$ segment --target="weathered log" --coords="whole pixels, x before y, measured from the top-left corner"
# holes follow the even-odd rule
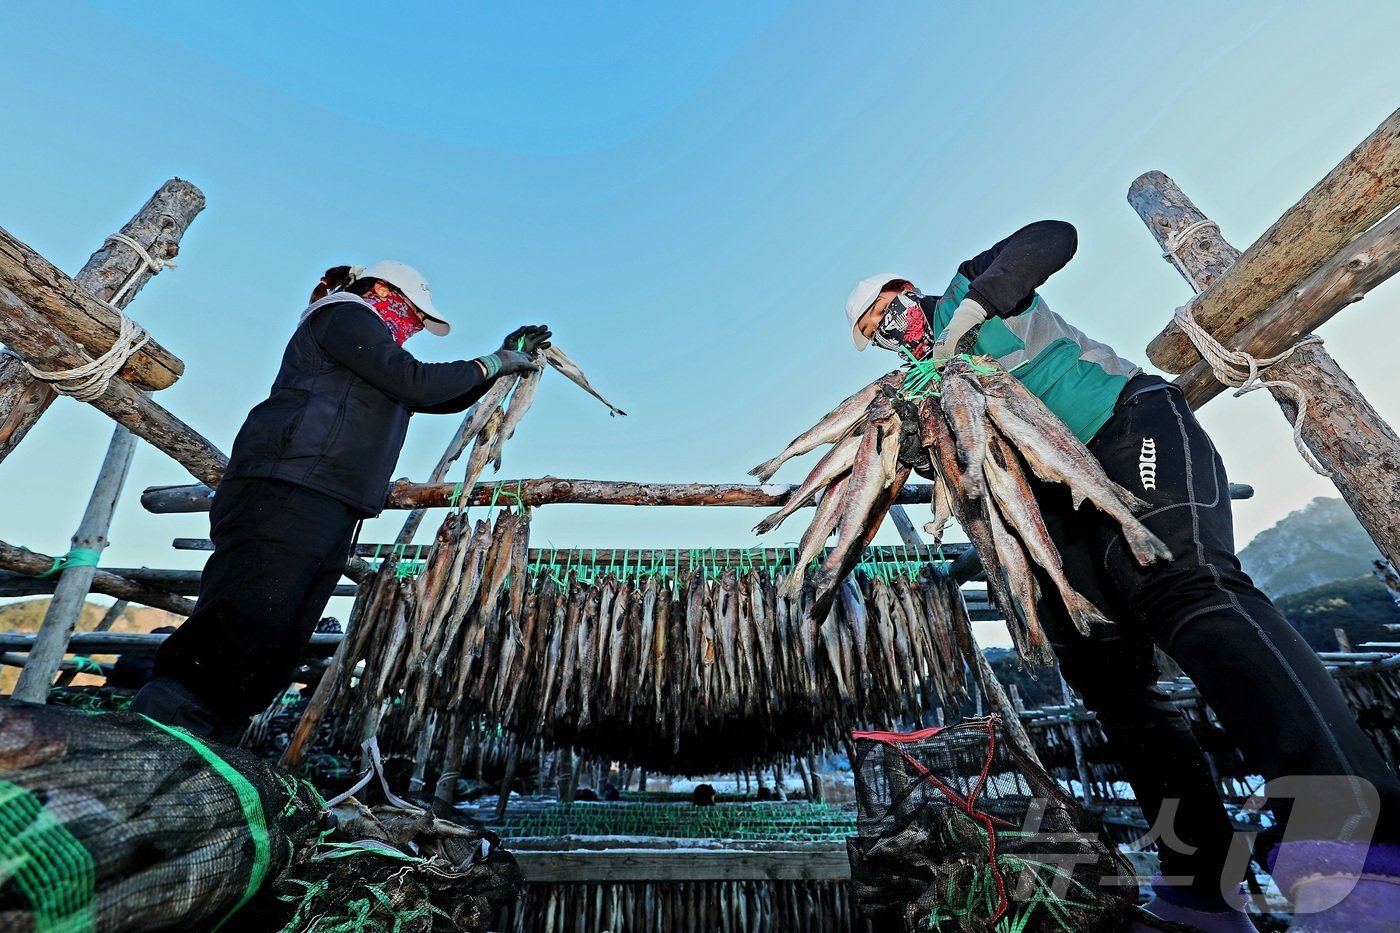
[[[97,570],[94,575],[91,588],[95,592],[162,609],[181,615],[189,615],[194,605],[192,601],[155,588],[138,584],[107,571]],[[55,559],[51,556],[23,549],[0,541],[0,568],[34,576],[48,572],[54,565]]]
[[[201,570],[165,570],[142,568],[114,568],[104,568],[113,575],[179,596],[197,596],[202,575]],[[57,577],[40,578],[8,571],[0,571],[0,598],[39,596],[52,594],[57,584]],[[356,587],[351,584],[339,584],[332,594],[338,597],[355,595]]]
[[[782,485],[639,483],[545,477],[540,479],[508,480],[476,484],[470,492],[461,491],[452,483],[418,484],[400,480],[391,486],[384,509],[411,509],[468,505],[490,505],[597,504],[651,506],[710,506],[779,507],[796,486]],[[146,511],[159,514],[208,510],[212,493],[205,485],[149,487],[143,492],[141,502]],[[927,504],[932,493],[932,484],[906,484],[896,502],[903,504]]]
[[[116,600],[108,609],[93,631],[98,633],[107,632],[112,628],[116,621],[122,617],[129,605],[126,600]],[[55,683],[56,688],[70,685],[75,678],[78,671],[74,670],[65,670],[59,677]]]
[[[1238,334],[1257,315],[1278,302],[1291,289],[1299,285],[1341,249],[1400,204],[1400,110],[1395,111],[1235,261],[1226,263],[1222,257],[1215,261],[1224,271],[1212,275],[1192,304],[1194,319],[1224,345],[1231,345]],[[1153,363],[1167,371],[1178,374],[1201,359],[1184,332],[1172,322],[1149,345],[1146,352]],[[1161,230],[1152,231],[1161,239]]]
[[[86,655],[105,655],[129,653],[155,653],[168,635],[164,633],[80,632],[74,634],[70,646],[70,652]],[[28,633],[0,632],[0,651],[28,652],[33,646],[36,636]],[[323,657],[331,653],[344,636],[339,634],[317,634],[312,635],[308,644],[307,655]]]
[[[1266,378],[1290,381],[1303,389],[1308,399],[1308,414],[1302,428],[1302,438],[1322,466],[1330,472],[1339,492],[1382,552],[1392,563],[1400,557],[1400,444],[1400,436],[1384,421],[1343,371],[1318,344],[1301,345],[1291,356],[1266,370]],[[1151,185],[1137,185],[1132,203],[1158,241],[1205,217],[1168,177],[1155,173]],[[1228,275],[1229,259],[1239,255],[1215,229],[1202,229],[1187,248],[1178,252],[1178,268],[1193,287],[1200,288],[1211,275]],[[1292,396],[1278,387],[1269,387],[1291,424],[1296,414]],[[1152,192],[1161,193],[1160,201],[1154,201]]]
[[[9,351],[0,350],[0,460],[4,459],[18,444],[57,397],[57,392],[47,383],[33,378],[23,364],[19,355]]]
[[[119,231],[120,235],[141,244],[148,254],[161,262],[178,255],[180,240],[191,222],[204,206],[204,195],[193,185],[178,178],[167,181]],[[81,288],[118,308],[124,308],[155,274],[131,245],[109,237],[72,279]],[[0,358],[0,461],[14,448],[58,395],[48,383],[33,378],[17,358]],[[35,365],[46,365],[51,368],[71,368],[63,364],[41,364],[35,361]]]
[[[721,506],[777,508],[797,486],[777,484],[752,485],[736,484],[650,484],[593,480],[545,479],[510,480],[477,484],[466,497],[466,505],[517,504],[532,506],[551,504],[586,504],[666,506]],[[209,511],[213,492],[207,485],[147,487],[140,500],[145,510],[157,514]],[[391,488],[384,507],[389,510],[456,506],[462,498],[455,483],[416,484],[399,480]],[[932,484],[906,484],[896,499],[898,505],[927,505],[932,495]],[[1230,498],[1241,499],[1254,495],[1249,485],[1231,483]]]
[[[1360,237],[1277,303],[1258,315],[1233,338],[1231,345],[1258,358],[1267,358],[1281,353],[1347,306],[1363,299],[1368,292],[1400,270],[1400,210],[1396,210]],[[1174,380],[1192,406],[1197,408],[1227,388],[1216,380],[1208,364],[1201,362],[1189,368]]]
[[[92,402],[93,406],[173,458],[201,482],[218,484],[228,459],[210,442],[132,385],[117,376],[109,382],[106,392]],[[8,346],[36,365],[51,367],[77,366],[85,361],[80,349],[70,338],[53,330],[44,318],[4,287],[0,287],[0,332]]]
[[[101,663],[86,659],[82,661],[60,661],[59,670],[63,672],[67,681],[55,686],[67,686],[75,679],[77,674],[84,673],[105,676],[109,674],[114,664],[108,663]],[[15,652],[6,652],[0,655],[0,665],[23,668],[27,665],[29,655]]]
[[[120,316],[103,301],[99,300],[21,241],[0,227],[0,281],[19,299],[35,310],[49,325],[83,347],[88,357],[97,357],[112,347],[120,327]],[[123,379],[142,389],[155,390],[171,386],[183,372],[184,363],[152,339],[129,358],[120,373]],[[9,336],[0,325],[0,334],[9,344]]]

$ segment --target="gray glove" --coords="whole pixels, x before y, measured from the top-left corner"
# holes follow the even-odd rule
[[[928,355],[930,359],[941,360],[950,358],[958,353],[964,337],[971,333],[987,319],[988,315],[985,309],[977,302],[970,298],[965,298],[954,311],[948,325],[937,335]]]
[[[543,367],[527,353],[502,348],[494,353],[474,360],[483,369],[487,379],[494,379],[506,375],[539,370]]]

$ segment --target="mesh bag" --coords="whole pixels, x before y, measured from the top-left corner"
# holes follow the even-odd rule
[[[287,866],[305,855],[320,836],[323,803],[309,786],[236,749],[209,744],[131,713],[102,714],[0,699],[0,931],[68,932],[185,929],[214,930]]]
[[[1135,915],[1137,883],[1128,864],[1107,841],[1099,825],[1006,737],[994,716],[909,734],[854,733],[858,836],[848,839],[853,888],[862,910],[883,929],[1017,933],[1085,933],[1122,930]]]

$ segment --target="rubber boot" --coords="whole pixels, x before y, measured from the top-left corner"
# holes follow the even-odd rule
[[[1153,877],[1151,884],[1155,897],[1141,908],[1158,919],[1208,933],[1259,933],[1244,908],[1245,895],[1237,890],[1236,896],[1228,900],[1220,897],[1209,898],[1185,889],[1168,885],[1159,873]],[[1127,933],[1153,933],[1157,928],[1136,920]]]
[[[1269,856],[1269,869],[1279,887],[1294,903],[1294,919],[1288,930],[1292,933],[1377,933],[1400,930],[1400,844],[1343,842],[1301,840],[1282,843]]]
[[[168,677],[157,677],[144,686],[137,694],[128,708],[130,712],[142,714],[158,722],[183,729],[194,735],[222,744],[238,746],[249,720],[238,722],[228,720],[217,715],[195,694],[176,679]]]

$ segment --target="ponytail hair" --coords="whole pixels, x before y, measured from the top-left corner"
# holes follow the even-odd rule
[[[358,294],[372,283],[366,280],[357,280],[364,268],[360,266],[343,265],[330,268],[323,275],[311,294],[309,303],[314,303],[335,292],[344,290]],[[359,285],[358,290],[354,285]]]

